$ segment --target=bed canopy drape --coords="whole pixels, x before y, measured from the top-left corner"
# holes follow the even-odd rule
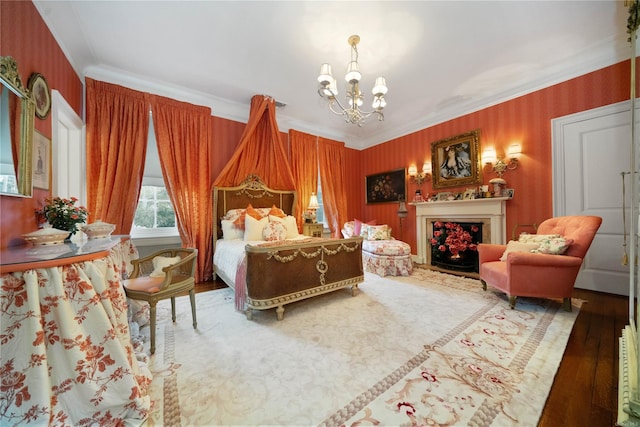
[[[263,95],[255,95],[251,101],[250,116],[237,148],[229,161],[215,180],[213,185],[222,187],[239,185],[249,174],[258,175],[266,185],[274,189],[283,190],[290,190],[295,189],[295,183],[284,147],[282,143],[277,123],[275,110],[276,106],[273,98]]]

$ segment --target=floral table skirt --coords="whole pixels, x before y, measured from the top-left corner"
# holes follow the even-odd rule
[[[123,274],[130,266],[130,260],[138,256],[135,248],[128,239],[114,247],[105,258],[55,267],[35,269],[0,275],[0,358],[2,387],[0,391],[0,425],[32,424],[49,425],[105,425],[140,424],[147,418],[150,402],[147,390],[152,378],[146,366],[137,360],[132,347],[127,319],[127,304],[121,281]]]

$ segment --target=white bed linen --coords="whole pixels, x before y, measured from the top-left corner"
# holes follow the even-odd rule
[[[225,277],[234,283],[228,283],[229,286],[235,287],[235,279],[238,268],[244,260],[245,254],[245,249],[246,245],[259,245],[267,242],[263,240],[255,241],[245,241],[241,239],[217,239],[213,262],[217,273]],[[309,237],[301,234],[296,237],[288,240],[301,240]]]

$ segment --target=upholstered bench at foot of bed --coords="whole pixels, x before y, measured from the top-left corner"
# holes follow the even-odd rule
[[[408,243],[397,240],[364,240],[362,250],[363,266],[365,271],[374,273],[380,276],[410,276],[413,270],[413,265],[411,255],[411,249]]]

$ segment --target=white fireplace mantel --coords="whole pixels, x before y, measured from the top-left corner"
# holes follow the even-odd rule
[[[409,203],[416,207],[417,257],[416,262],[426,264],[430,263],[430,247],[427,243],[427,239],[431,237],[432,232],[431,221],[440,220],[475,222],[481,222],[489,229],[488,233],[483,232],[483,242],[488,243],[506,244],[506,201],[511,199],[507,197],[499,197],[497,198],[489,198],[466,200]]]

